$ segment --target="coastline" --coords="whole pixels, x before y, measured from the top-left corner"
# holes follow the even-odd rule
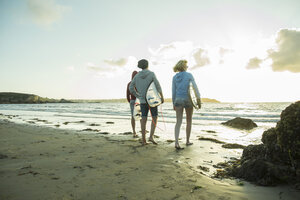
[[[0,199],[250,199],[262,199],[266,200],[281,199],[298,199],[300,192],[287,186],[269,187],[261,187],[253,185],[244,181],[240,182],[236,180],[221,180],[213,179],[203,174],[191,164],[193,158],[190,153],[200,148],[197,143],[181,151],[175,151],[173,144],[166,141],[159,141],[159,145],[148,145],[143,148],[137,139],[133,139],[130,135],[105,135],[94,133],[85,134],[77,131],[38,126],[27,124],[17,124],[4,120],[0,120],[0,153],[1,157],[0,162]],[[213,147],[214,151],[218,151],[218,144],[208,141],[199,141],[203,151],[209,151]],[[212,159],[204,153],[200,155],[205,160]],[[124,133],[129,130],[119,130]]]

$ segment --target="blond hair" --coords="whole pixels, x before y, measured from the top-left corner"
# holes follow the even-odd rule
[[[173,68],[174,73],[175,72],[179,72],[186,71],[187,67],[187,61],[185,60],[182,60],[178,61],[178,62]]]

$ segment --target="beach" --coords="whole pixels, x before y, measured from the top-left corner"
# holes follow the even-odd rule
[[[1,156],[0,163],[0,199],[114,199],[250,199],[273,199],[298,199],[300,192],[289,186],[265,187],[256,186],[245,181],[233,179],[214,179],[206,175],[198,168],[193,165],[196,150],[201,148],[202,154],[197,155],[198,159],[209,161],[216,155],[222,155],[222,149],[220,145],[210,141],[194,141],[194,145],[186,147],[183,151],[176,151],[173,143],[157,138],[158,145],[149,144],[145,146],[141,145],[138,138],[136,139],[120,126],[118,131],[125,133],[116,135],[103,132],[89,132],[85,134],[77,130],[64,129],[52,127],[39,126],[30,124],[17,124],[3,118],[0,122],[0,152]],[[113,128],[118,129],[117,124],[112,124]],[[208,152],[219,152],[218,154]]]

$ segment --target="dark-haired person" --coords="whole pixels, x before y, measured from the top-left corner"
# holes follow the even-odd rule
[[[178,139],[183,116],[183,111],[185,108],[186,116],[186,146],[194,144],[190,142],[190,136],[192,124],[193,106],[188,94],[189,86],[190,82],[192,82],[194,88],[195,88],[197,95],[199,98],[197,99],[198,105],[201,105],[200,93],[199,92],[193,76],[191,73],[185,71],[188,69],[187,62],[186,60],[180,60],[173,68],[174,72],[179,72],[174,75],[172,82],[172,99],[174,110],[176,111],[176,115],[175,136],[175,148],[178,149],[182,149],[179,144]]]
[[[135,126],[135,120],[133,115],[134,107],[135,102],[136,98],[133,94],[131,94],[129,90],[129,86],[131,82],[131,81],[127,84],[127,86],[126,95],[128,103],[130,103],[131,117],[131,124],[133,132],[133,137],[138,137],[136,133]],[[133,71],[131,80],[135,77],[134,76],[138,73],[137,71]]]
[[[162,103],[164,100],[161,87],[154,73],[148,69],[148,61],[144,59],[143,59],[138,62],[138,68],[139,68],[143,69],[133,78],[129,87],[130,92],[140,100],[140,103],[142,115],[141,123],[142,137],[142,144],[145,145],[147,144],[145,137],[146,133],[146,125],[149,108],[152,115],[152,120],[149,141],[153,143],[153,144],[157,144],[154,140],[154,138],[153,138],[156,126],[158,113],[157,109],[157,105],[156,107],[151,107],[147,104],[146,99],[146,94],[148,87],[152,81],[155,85],[157,90],[160,94],[162,99]]]

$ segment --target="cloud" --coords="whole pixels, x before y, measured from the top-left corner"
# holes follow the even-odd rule
[[[219,49],[219,55],[220,57],[219,64],[224,64],[224,58],[227,54],[235,52],[231,49],[228,49],[221,47]]]
[[[112,60],[114,59],[107,60],[104,60],[105,63],[112,66],[119,66],[121,67],[127,64],[128,60],[129,59],[123,58],[121,58],[119,59]]]
[[[123,58],[112,60],[104,60],[102,64],[96,64],[92,62],[89,62],[85,63],[85,68],[90,72],[98,76],[104,76],[112,78],[112,77],[121,76],[125,74],[126,73],[131,72],[137,68],[137,58],[133,57],[134,56],[130,56],[127,58]]]
[[[158,49],[153,49],[149,48],[149,51],[152,56],[150,60],[154,65],[163,66],[171,66],[175,65],[178,61],[184,59],[188,61],[191,67],[190,70],[197,69],[195,68],[202,67],[211,63],[211,59],[209,57],[209,50],[194,45],[194,43],[190,41],[176,41],[168,44],[164,44],[160,45]]]
[[[232,49],[228,49],[221,47],[220,46],[219,51],[220,57],[224,57],[226,54],[234,52]]]
[[[210,64],[210,60],[208,56],[208,51],[204,49],[200,48],[196,49],[195,53],[193,53],[193,57],[195,62],[195,65],[190,69],[195,69],[199,67],[202,67],[206,65]]]
[[[60,5],[56,4],[54,0],[27,0],[27,5],[35,23],[42,26],[48,26],[58,21],[62,18],[62,16],[66,11],[70,10],[70,7]]]
[[[91,71],[102,72],[109,72],[114,71],[114,68],[106,66],[98,66],[95,64],[91,62],[87,62],[85,65],[87,69]]]
[[[154,50],[150,48],[149,47],[149,51],[153,54],[157,55],[161,55],[169,51],[176,50],[176,45],[175,43],[172,43],[168,44],[164,44],[160,45],[160,47],[158,49]]]
[[[260,64],[264,61],[263,60],[256,57],[252,58],[251,58],[248,63],[246,67],[248,69],[255,69],[260,68]]]
[[[270,58],[273,62],[271,66],[272,66],[273,71],[285,71],[296,72],[294,73],[300,72],[300,30],[298,29],[281,29],[277,34],[276,42],[277,48],[275,49],[269,49],[268,52],[268,58]]]
[[[155,49],[149,48],[149,51],[152,57],[151,56],[151,61],[157,64],[166,63],[173,63],[181,59],[188,59],[188,58],[193,50],[194,49],[193,44],[192,42],[188,41],[176,41],[168,44],[163,44],[158,47],[160,48]]]

